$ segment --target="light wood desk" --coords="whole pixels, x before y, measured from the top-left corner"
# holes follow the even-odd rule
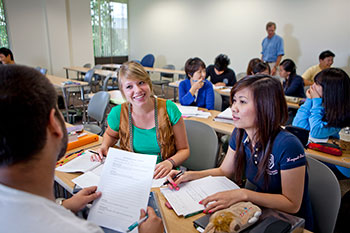
[[[186,74],[184,70],[176,70],[168,69],[153,67],[144,67],[145,70],[149,72],[161,73],[176,74],[184,75]],[[110,69],[118,69],[120,68],[122,64],[102,64],[102,67]]]
[[[168,233],[176,233],[180,232],[193,233],[199,233],[193,226],[193,221],[200,217],[204,216],[203,212],[194,216],[187,218],[177,216],[173,210],[167,208],[165,205],[166,200],[162,193],[161,193],[159,188],[152,188],[151,191],[154,191],[157,195],[159,202],[159,207],[161,211],[163,218],[163,222],[165,223]],[[55,177],[67,185],[63,186],[69,188],[66,190],[72,192],[74,187],[74,182],[70,181],[80,175],[80,173],[74,173],[70,174],[56,171],[55,173]],[[304,229],[304,233],[308,233],[310,232]]]
[[[212,110],[208,110],[211,114],[212,115],[208,118],[189,117],[184,117],[184,120],[193,120],[201,122],[206,124],[213,128],[216,132],[228,135],[231,135],[233,131],[234,127],[234,125],[232,124],[215,121],[214,120],[214,119],[217,115],[221,113],[220,111]]]
[[[343,152],[342,156],[337,156],[314,150],[310,149],[308,149],[304,151],[306,155],[314,158],[318,160],[333,164],[341,166],[348,168],[350,168],[350,153],[345,153]]]
[[[79,87],[80,89],[81,98],[83,103],[83,107],[85,110],[84,87],[88,86],[89,84],[86,82],[78,81],[74,81],[74,84],[63,84],[68,80],[64,78],[51,75],[46,75],[46,76],[55,87],[60,88],[61,88],[63,96],[66,113],[66,119],[67,123],[69,121],[68,110],[68,99],[67,88],[72,87]],[[84,117],[83,121],[85,121],[85,114],[82,116]]]
[[[69,71],[72,71],[77,72],[77,80],[79,77],[80,73],[85,73],[89,71],[90,69],[91,68],[80,67],[76,66],[74,67],[64,67],[62,68],[66,70],[66,78],[69,79]],[[105,77],[110,74],[112,74],[112,76],[117,77],[117,72],[111,71],[109,70],[95,69],[94,73],[103,77]]]

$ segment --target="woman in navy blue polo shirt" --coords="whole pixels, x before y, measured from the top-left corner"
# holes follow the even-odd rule
[[[300,216],[306,220],[306,229],[313,231],[313,221],[311,205],[308,193],[308,177],[306,169],[306,160],[303,147],[298,138],[280,127],[287,121],[287,108],[282,87],[279,81],[268,76],[250,76],[239,81],[231,90],[232,112],[235,129],[232,133],[227,154],[220,167],[201,171],[187,171],[174,182],[171,177],[178,172],[173,171],[167,176],[172,187],[176,187],[179,183],[204,177],[209,175],[216,176],[224,175],[229,178],[233,178],[237,184],[242,185],[243,176],[247,178],[250,182],[256,185],[256,191],[249,190],[245,188],[217,193],[207,197],[200,202],[206,207],[204,211],[209,214],[242,201],[250,201],[260,206],[275,209]]]

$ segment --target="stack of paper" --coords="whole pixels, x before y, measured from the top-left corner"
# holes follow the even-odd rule
[[[183,117],[195,117],[204,118],[208,118],[212,115],[210,114],[212,113],[203,111],[198,110],[198,107],[192,106],[187,106],[177,105],[179,109],[182,114]]]
[[[58,171],[70,173],[79,172],[84,172],[90,171],[101,165],[101,162],[94,161],[94,162],[90,160],[92,153],[88,151],[85,151],[79,156],[61,166],[60,166],[55,169]]]
[[[140,209],[146,209],[149,197],[157,156],[139,154],[112,148],[109,148],[108,154],[102,172],[100,181],[98,185],[98,191],[102,191],[102,195],[99,199],[95,200],[89,213],[88,220],[98,225],[118,231],[125,232],[131,224],[138,220],[140,216]],[[137,228],[133,231],[137,232]]]
[[[103,165],[101,165],[94,169],[83,174],[72,180],[72,182],[79,186],[79,187],[84,188],[92,186],[98,186],[99,182],[101,178],[101,174],[103,167]],[[163,183],[167,180],[166,177],[162,177],[164,178],[157,179],[153,179],[152,184],[152,188],[155,188],[163,186]]]
[[[215,177],[209,176],[203,178],[180,184],[180,188],[178,191],[172,190],[168,188],[161,188],[161,191],[172,207],[178,216],[184,215],[185,217],[204,210],[206,208],[198,202],[209,196],[219,192],[235,189],[239,189],[239,186],[227,178],[223,176]]]
[[[214,118],[214,121],[222,122],[227,123],[233,124],[232,112],[230,108],[227,108],[226,110],[222,112]]]

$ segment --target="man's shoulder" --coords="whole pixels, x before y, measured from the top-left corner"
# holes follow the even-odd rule
[[[280,41],[284,39],[283,38],[277,34],[276,35],[275,33],[274,38],[276,41]]]
[[[52,201],[40,196],[35,195],[15,189],[0,186],[1,194],[0,210],[0,221],[1,229],[5,232],[81,232],[102,232],[102,230],[97,226],[84,220],[78,218],[70,211]],[[16,224],[18,219],[22,224]]]
[[[310,66],[305,72],[306,74],[306,72],[313,73],[317,72],[317,73],[322,70],[319,68],[319,64],[315,64],[317,65]]]

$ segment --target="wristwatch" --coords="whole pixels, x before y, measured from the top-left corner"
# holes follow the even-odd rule
[[[62,205],[64,200],[67,200],[64,198],[58,198],[55,200],[56,204],[63,206]]]

